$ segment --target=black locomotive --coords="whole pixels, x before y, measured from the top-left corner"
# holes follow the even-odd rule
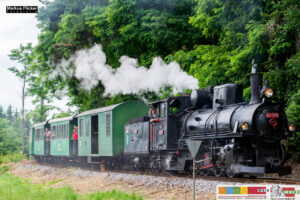
[[[242,87],[236,84],[228,84],[207,88],[203,90],[195,90],[189,95],[169,98],[165,100],[155,102],[150,104],[152,111],[147,117],[133,119],[125,125],[124,152],[130,163],[137,169],[149,167],[156,171],[163,170],[171,172],[185,170],[191,170],[192,159],[186,144],[186,140],[201,140],[202,142],[196,158],[197,170],[202,175],[212,174],[218,177],[225,174],[229,177],[246,174],[253,176],[262,176],[266,173],[290,174],[291,169],[283,166],[286,160],[286,153],[282,140],[286,138],[294,127],[288,125],[286,114],[280,106],[272,103],[273,89],[268,86],[268,80],[262,87],[262,74],[256,72],[254,65],[250,76],[251,90],[251,99],[249,103],[244,102],[242,96],[243,92]]]

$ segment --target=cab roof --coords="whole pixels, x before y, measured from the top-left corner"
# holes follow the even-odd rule
[[[175,97],[171,97],[156,101],[152,102],[147,105],[152,106],[150,105],[158,104],[164,102],[171,102],[173,100],[180,100],[188,98],[189,100],[190,96],[189,94],[183,94],[185,95]]]

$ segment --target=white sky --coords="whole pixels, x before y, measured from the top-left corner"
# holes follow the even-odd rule
[[[21,107],[21,91],[22,85],[20,80],[16,78],[14,74],[7,70],[9,67],[13,66],[22,67],[19,64],[9,59],[8,55],[12,49],[18,48],[21,43],[25,45],[29,42],[36,46],[38,39],[39,30],[37,27],[38,22],[35,13],[6,13],[6,6],[37,6],[41,7],[43,5],[37,0],[0,0],[0,93],[1,91],[0,99],[0,103],[5,109],[9,104],[20,109]],[[34,108],[34,105],[31,103],[32,99],[27,97],[25,105],[25,109],[29,110]],[[62,101],[55,101],[55,105],[65,110],[67,108],[64,104],[68,101],[65,99]]]

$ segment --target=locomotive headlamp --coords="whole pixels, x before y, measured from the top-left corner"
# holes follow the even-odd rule
[[[241,124],[241,129],[245,131],[249,129],[249,124],[245,122]]]
[[[267,87],[266,89],[265,87],[264,94],[267,98],[271,98],[273,96],[274,92],[272,88]]]
[[[295,125],[291,123],[288,127],[291,132],[295,131]]]

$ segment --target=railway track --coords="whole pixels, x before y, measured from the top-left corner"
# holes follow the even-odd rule
[[[254,178],[250,177],[232,178],[224,177],[204,176],[197,175],[195,180],[204,180],[209,181],[209,180],[213,181],[228,182],[236,182],[248,184],[253,184],[257,183],[262,184],[277,184],[296,185],[300,185],[300,179],[290,178],[283,178],[263,177],[258,177]],[[191,175],[187,173],[171,174],[167,172],[157,173],[149,171],[145,172],[128,171],[124,171],[118,170],[115,172],[121,173],[140,174],[140,175],[161,176],[165,176],[177,178],[183,178],[192,179],[192,175]]]
[[[300,185],[300,179],[290,178],[285,178],[263,177],[258,177],[254,178],[250,177],[246,177],[232,178],[224,177],[206,176],[196,175],[196,180],[214,181],[225,182],[231,182],[229,183],[235,182],[249,184],[277,184],[296,185]],[[114,172],[126,174],[132,174],[141,175],[156,176],[154,177],[160,176],[177,178],[181,178],[192,179],[192,175],[190,173],[186,172],[182,172],[174,174],[173,173],[169,173],[165,171],[161,172],[154,172],[150,170],[140,171],[127,170],[113,169],[109,169],[111,170],[106,170],[106,172]],[[89,166],[74,166],[74,165],[71,167],[79,167],[83,169],[100,172],[99,168],[96,168],[91,165]],[[66,168],[64,167],[69,167],[71,166],[62,165],[55,163],[39,163],[40,165],[51,166]]]

